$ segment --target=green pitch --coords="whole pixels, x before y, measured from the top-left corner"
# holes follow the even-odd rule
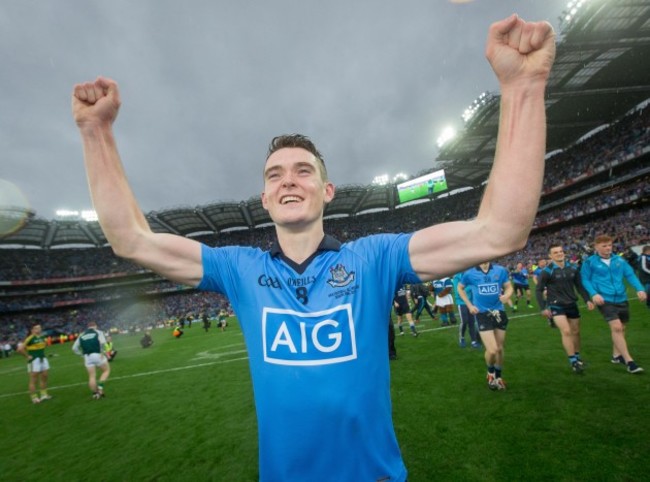
[[[482,351],[458,348],[456,327],[443,328],[423,315],[418,338],[397,336],[398,360],[391,362],[394,422],[411,481],[596,480],[647,480],[647,462],[650,457],[650,350],[650,312],[636,300],[631,300],[632,318],[627,334],[630,351],[647,371],[640,375],[627,375],[623,366],[610,364],[611,344],[608,329],[598,315],[583,308],[583,356],[587,363],[586,374],[579,376],[572,373],[562,349],[558,330],[550,328],[536,310],[521,308],[511,319],[507,337],[504,376],[509,390],[495,393],[487,389]],[[254,481],[258,479],[256,422],[245,345],[235,319],[226,332],[204,332],[198,324],[187,330],[182,338],[174,340],[170,330],[154,330],[154,346],[143,350],[138,343],[141,334],[114,336],[117,353],[104,400],[92,401],[81,359],[72,353],[70,344],[50,346],[50,401],[32,406],[27,393],[27,377],[24,358],[15,355],[0,361],[0,392],[3,481],[74,481],[78,480],[171,481],[187,480]]]

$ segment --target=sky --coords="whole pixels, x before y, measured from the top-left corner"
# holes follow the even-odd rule
[[[80,137],[71,115],[70,101],[74,84],[106,76],[118,81],[122,103],[114,128],[120,153],[130,184],[144,212],[248,199],[262,193],[262,169],[270,139],[279,134],[300,133],[311,137],[323,155],[334,185],[370,184],[376,175],[414,174],[433,167],[437,152],[436,140],[446,126],[462,129],[461,113],[484,91],[498,92],[498,84],[483,53],[489,24],[515,12],[526,20],[547,20],[559,31],[559,17],[568,0],[327,0],[137,0],[69,0],[62,2],[3,0],[0,7],[0,203],[26,203],[40,218],[54,219],[56,209],[92,210],[84,169]]]

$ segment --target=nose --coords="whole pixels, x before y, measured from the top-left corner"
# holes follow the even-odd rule
[[[293,177],[293,175],[290,171],[283,176],[282,182],[282,186],[285,187],[294,186],[295,184]]]

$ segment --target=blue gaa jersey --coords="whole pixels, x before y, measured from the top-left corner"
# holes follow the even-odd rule
[[[527,286],[529,285],[528,272],[527,268],[523,268],[519,271],[513,271],[512,274],[512,279],[513,283],[520,285]]]
[[[258,419],[260,481],[405,481],[407,473],[401,457],[392,422],[388,346],[385,327],[396,290],[404,284],[422,282],[411,267],[408,251],[409,234],[380,234],[343,244],[326,235],[314,257],[296,269],[275,249],[271,252],[245,247],[202,248],[204,276],[198,288],[223,293],[228,297],[241,324],[248,350]]]
[[[480,312],[485,312],[489,310],[498,310],[503,311],[504,307],[499,298],[501,294],[502,286],[509,281],[509,275],[507,269],[499,265],[491,263],[487,273],[483,272],[479,266],[470,269],[464,272],[461,281],[464,287],[470,286],[472,304],[477,307]]]

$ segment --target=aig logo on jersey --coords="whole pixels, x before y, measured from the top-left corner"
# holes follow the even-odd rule
[[[346,362],[357,358],[357,352],[354,326],[351,309],[351,305],[347,304],[325,311],[309,313],[303,313],[285,309],[263,308],[262,327],[264,360],[269,363],[285,365],[322,365]]]
[[[478,287],[478,291],[480,295],[492,295],[499,294],[500,290],[499,289],[499,284],[497,283],[490,283],[488,284],[479,284]]]

